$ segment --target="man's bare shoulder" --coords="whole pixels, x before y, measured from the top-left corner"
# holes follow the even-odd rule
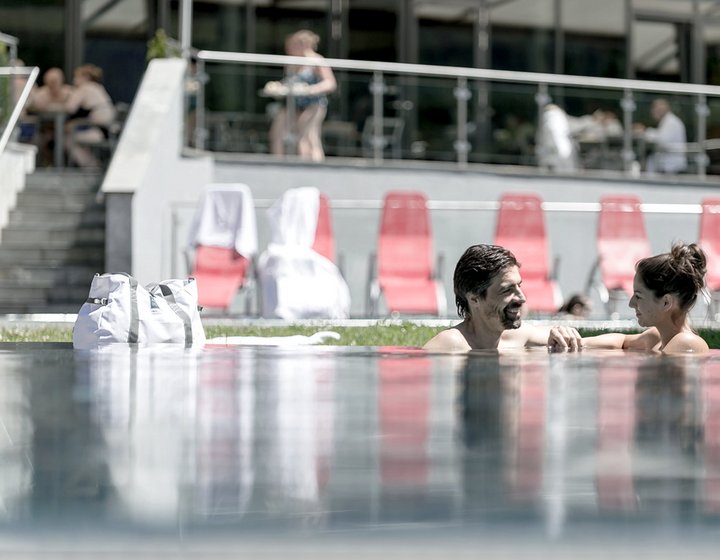
[[[501,336],[501,346],[504,348],[524,348],[536,333],[535,327],[531,326],[524,322],[518,329],[508,329],[504,331]]]
[[[426,350],[434,352],[469,352],[471,348],[468,342],[458,326],[455,326],[442,331],[429,340],[423,347]]]

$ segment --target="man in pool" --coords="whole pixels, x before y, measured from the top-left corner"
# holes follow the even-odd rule
[[[539,327],[523,324],[521,319],[522,307],[526,300],[521,288],[520,265],[513,254],[503,247],[492,245],[473,245],[466,250],[457,263],[454,274],[454,289],[458,314],[464,319],[461,323],[439,333],[425,344],[424,348],[429,351],[446,352],[466,352],[472,350],[498,350],[519,349],[535,346],[545,346],[554,351],[575,351],[581,348],[581,338],[576,329],[565,327]]]

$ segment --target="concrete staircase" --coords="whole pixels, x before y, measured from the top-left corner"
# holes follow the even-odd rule
[[[19,313],[76,313],[87,297],[93,274],[104,271],[105,223],[105,206],[95,198],[102,178],[101,174],[77,171],[50,171],[40,170],[28,176],[25,189],[18,194],[16,208],[11,211],[7,225],[0,233],[0,314]]]

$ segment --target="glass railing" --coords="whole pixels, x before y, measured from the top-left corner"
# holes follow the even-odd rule
[[[720,172],[720,87],[714,86],[505,71],[457,67],[253,54],[201,50],[197,52],[190,91],[187,142],[193,147],[217,152],[270,153],[270,131],[274,116],[284,108],[289,114],[294,106],[293,96],[268,95],[266,83],[283,80],[284,66],[331,66],[339,88],[329,96],[328,112],[322,128],[323,147],[327,156],[365,158],[379,164],[389,160],[440,161],[462,168],[472,164],[526,165],[559,172],[580,173],[591,171],[637,175],[656,166],[661,157],[686,160],[675,172],[703,177]],[[654,100],[664,98],[685,127],[686,141],[667,144],[652,138],[641,129],[659,126],[650,113]],[[291,129],[284,139],[287,153],[292,154],[297,133]]]
[[[15,131],[25,105],[39,73],[39,67],[20,67],[16,65],[17,59],[18,39],[13,36],[0,32],[0,92],[0,154],[1,156]]]
[[[12,138],[33,86],[37,79],[39,72],[39,67],[8,67],[0,67],[0,155],[3,153],[8,143]]]

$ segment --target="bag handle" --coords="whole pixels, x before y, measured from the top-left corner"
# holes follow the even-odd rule
[[[193,339],[192,324],[190,316],[177,304],[173,293],[170,287],[165,284],[161,283],[156,286],[159,288],[162,295],[176,315],[183,321],[185,333],[185,341],[186,347],[191,347],[193,344]]]
[[[128,343],[137,343],[139,338],[139,322],[138,299],[137,291],[138,289],[138,280],[132,276],[128,275],[130,287],[130,298],[131,310],[130,325],[128,335]]]

